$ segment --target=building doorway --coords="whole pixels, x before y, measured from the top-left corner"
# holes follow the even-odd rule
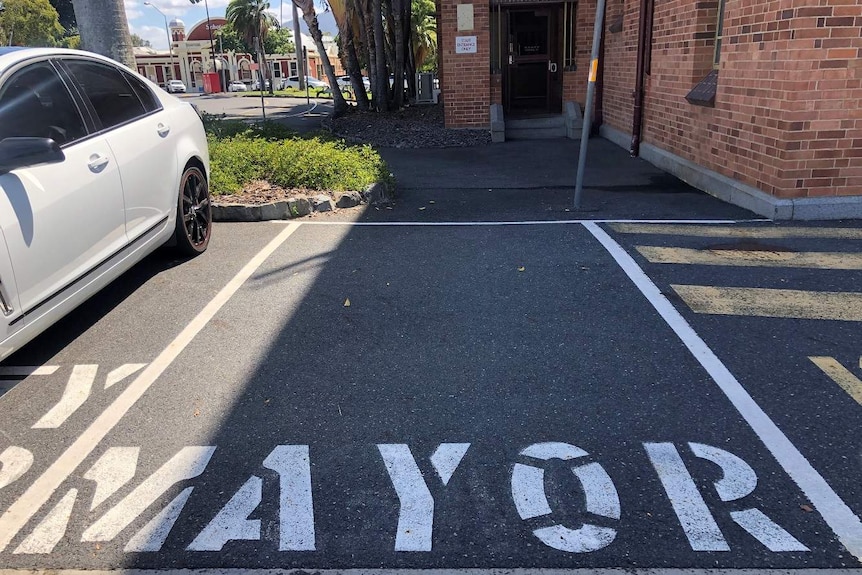
[[[559,4],[534,7],[510,7],[505,12],[505,41],[504,46],[506,58],[503,64],[503,101],[507,116],[536,116],[562,113],[562,69],[559,31],[560,27]]]

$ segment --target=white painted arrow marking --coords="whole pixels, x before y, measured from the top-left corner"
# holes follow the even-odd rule
[[[33,464],[34,458],[32,453],[26,449],[15,446],[9,446],[0,455],[0,490],[17,480],[27,472]]]
[[[64,536],[73,508],[77,495],[77,489],[70,489],[62,499],[46,516],[26,539],[15,550],[12,554],[47,554],[52,552],[54,548]]]
[[[84,478],[96,482],[96,489],[90,510],[95,510],[98,506],[111,496],[135,476],[140,447],[112,447],[84,474]]]
[[[126,552],[155,552],[160,551],[170,532],[193,491],[193,486],[185,489],[135,535],[130,540],[123,550]]]
[[[187,548],[190,551],[221,551],[226,543],[233,540],[260,540],[261,534],[261,523],[259,519],[252,520],[248,519],[249,515],[257,509],[262,499],[262,479],[252,476],[237,492]]]
[[[114,385],[145,367],[148,364],[125,364],[110,372],[106,378],[105,389],[108,389]]]
[[[81,540],[85,542],[104,541],[111,541],[154,502],[161,497],[176,483],[199,476],[205,469],[216,448],[207,446],[193,446],[184,448],[124,498],[84,532]]]
[[[58,403],[31,428],[35,429],[46,429],[57,428],[65,422],[86,400],[89,396],[98,370],[98,365],[75,365],[68,381],[63,395]]]

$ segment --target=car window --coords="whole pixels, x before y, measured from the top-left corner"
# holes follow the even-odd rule
[[[104,129],[110,128],[135,119],[147,113],[143,104],[124,75],[117,68],[98,62],[79,60],[64,60],[70,72],[82,88],[83,92],[90,101]]]
[[[0,88],[0,140],[10,137],[40,137],[53,139],[60,145],[68,144],[85,136],[87,131],[78,108],[60,77],[49,62],[41,62],[27,67],[15,73]]]
[[[150,112],[161,109],[161,104],[159,101],[149,88],[139,79],[130,74],[126,73],[124,75],[131,86],[133,90],[140,100],[146,111],[146,112]],[[172,80],[172,84],[178,81]]]

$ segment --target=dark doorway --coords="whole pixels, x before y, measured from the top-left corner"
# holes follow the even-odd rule
[[[557,5],[531,9],[511,9],[507,11],[507,40],[506,47],[508,58],[504,66],[505,74],[504,104],[509,115],[526,116],[562,113],[562,98],[561,65],[559,61],[559,10]]]

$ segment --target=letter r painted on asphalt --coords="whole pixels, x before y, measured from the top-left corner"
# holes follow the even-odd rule
[[[728,551],[730,548],[677,449],[672,443],[644,443],[645,448],[693,550],[698,551]],[[757,477],[753,469],[739,457],[719,448],[697,443],[688,443],[689,447],[695,456],[713,463],[720,467],[723,477],[714,483],[714,487],[722,502],[736,501],[752,493],[757,483]],[[771,551],[776,552],[799,551],[810,551],[807,547],[770,519],[760,510],[752,508],[740,511],[730,511],[731,519]]]

